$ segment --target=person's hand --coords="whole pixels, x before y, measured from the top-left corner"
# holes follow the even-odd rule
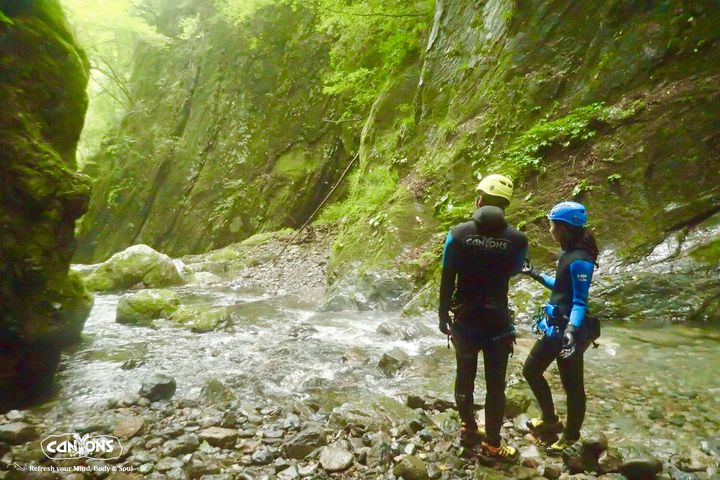
[[[449,312],[439,312],[439,329],[443,334],[448,335],[450,334],[450,327],[451,321],[450,317]]]
[[[522,268],[520,273],[527,275],[532,275],[534,268],[529,258],[525,258]]]
[[[535,269],[529,258],[526,258],[524,262],[520,273],[529,276],[533,279],[537,281],[541,281],[541,272]]]
[[[516,336],[514,335],[509,335],[501,340],[501,341],[506,347],[511,357],[514,355],[514,345],[516,342]]]
[[[576,348],[575,327],[571,325],[568,325],[565,330],[563,337],[563,342],[562,349],[560,353],[560,358],[566,359],[572,356],[575,352]]]

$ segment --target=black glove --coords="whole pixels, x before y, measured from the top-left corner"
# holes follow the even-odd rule
[[[441,311],[439,314],[439,329],[443,334],[448,335],[450,334],[450,328],[451,320],[449,312],[445,312]]]
[[[529,258],[526,258],[524,262],[520,273],[527,275],[537,281],[541,281],[540,272],[535,269]]]
[[[563,340],[562,349],[560,353],[560,358],[567,359],[575,353],[576,348],[575,327],[571,325],[568,325],[565,330],[563,336]]]

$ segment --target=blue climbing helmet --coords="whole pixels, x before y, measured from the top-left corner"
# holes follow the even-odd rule
[[[585,206],[576,202],[565,201],[554,206],[548,214],[547,218],[552,221],[560,221],[576,227],[585,227],[587,224],[587,212]]]

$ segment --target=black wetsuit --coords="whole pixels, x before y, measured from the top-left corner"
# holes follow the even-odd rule
[[[479,351],[483,352],[487,393],[485,404],[487,434],[489,443],[495,446],[500,445],[500,434],[505,402],[505,376],[514,330],[507,306],[508,284],[510,278],[520,272],[527,252],[527,236],[506,224],[502,209],[485,205],[477,210],[470,221],[457,225],[448,234],[444,251],[439,313],[441,318],[451,310],[456,314],[450,330],[456,351],[457,368],[455,386],[455,397],[459,414],[463,422],[472,428],[476,426],[473,409],[474,400],[473,396]]]
[[[542,338],[535,343],[524,365],[523,373],[537,399],[542,412],[543,420],[550,422],[557,421],[551,392],[543,373],[553,361],[557,361],[558,368],[563,386],[567,396],[567,420],[564,435],[568,440],[577,440],[580,436],[580,430],[584,419],[586,407],[586,398],[584,386],[583,355],[589,344],[585,334],[588,327],[586,320],[587,300],[595,259],[585,249],[575,248],[562,253],[559,259],[555,278],[540,274],[534,278],[552,291],[550,298],[544,309],[546,315],[538,325],[543,334]],[[576,329],[577,348],[574,354],[565,359],[558,357],[562,348],[564,328],[571,323]]]

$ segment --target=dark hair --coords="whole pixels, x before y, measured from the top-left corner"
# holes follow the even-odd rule
[[[489,195],[484,193],[479,197],[482,201],[482,205],[486,205],[493,206],[500,208],[504,210],[509,206],[510,202],[506,198],[493,195]]]
[[[599,249],[593,231],[585,227],[579,227],[573,226],[564,222],[556,222],[556,225],[561,226],[559,236],[562,249],[566,251],[575,248],[579,248],[588,252],[592,257],[595,264],[598,265],[597,259],[599,255]]]

